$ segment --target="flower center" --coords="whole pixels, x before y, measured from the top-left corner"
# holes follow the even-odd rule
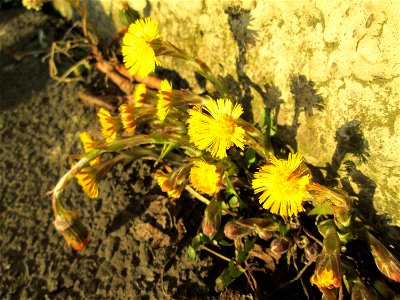
[[[218,136],[223,137],[229,137],[233,135],[235,131],[236,126],[236,122],[235,121],[231,116],[227,115],[222,115],[217,122],[215,130],[216,130]]]

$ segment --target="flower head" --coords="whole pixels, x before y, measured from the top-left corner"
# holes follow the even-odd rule
[[[341,283],[340,278],[339,279],[334,276],[334,273],[332,269],[324,268],[318,273],[316,273],[310,278],[311,283],[317,285],[319,289],[332,289],[338,287],[340,287]]]
[[[90,240],[90,235],[88,230],[82,222],[78,216],[76,212],[64,209],[57,214],[55,219],[54,224],[56,228],[63,236],[69,246],[75,250],[83,250]]]
[[[41,9],[45,1],[46,0],[22,0],[22,5],[28,9],[32,9],[38,11]]]
[[[164,121],[171,107],[172,93],[172,85],[166,80],[162,80],[160,84],[160,91],[158,95],[157,112],[157,116],[160,121]]]
[[[131,100],[129,101],[132,106],[136,108],[143,107],[144,103],[144,101],[147,91],[146,84],[142,83],[140,83],[135,85],[132,97],[128,98]]]
[[[95,149],[94,146],[94,142],[90,135],[85,131],[80,134],[80,139],[84,149],[85,153],[87,153]],[[100,163],[100,157],[97,157],[90,161],[90,165],[92,165],[92,166]]]
[[[244,129],[237,124],[237,120],[243,112],[242,106],[239,104],[233,105],[229,99],[218,99],[217,101],[211,100],[204,106],[204,110],[208,113],[204,114],[202,106],[197,106],[193,109],[188,110],[190,116],[188,120],[188,133],[191,142],[193,142],[199,149],[209,151],[213,157],[223,158],[227,156],[226,150],[235,145],[242,149],[243,149],[245,141],[244,138],[245,133]]]
[[[113,141],[115,140],[117,135],[117,131],[119,130],[120,124],[116,119],[112,117],[109,111],[103,108],[100,108],[99,112],[97,114],[98,117],[102,128],[102,132],[103,136],[106,140],[108,143]]]
[[[135,130],[136,127],[136,123],[134,113],[132,107],[128,104],[123,104],[119,107],[120,113],[121,121],[124,128],[129,134],[133,134]]]
[[[171,198],[175,199],[179,198],[183,190],[183,186],[175,184],[172,179],[170,175],[166,174],[162,171],[161,170],[157,170],[155,174],[155,179],[156,179],[159,186],[161,187],[162,191],[168,193],[168,194]]]
[[[81,169],[79,173],[75,175],[78,181],[79,185],[81,185],[84,191],[87,195],[89,197],[93,199],[97,198],[98,196],[98,182],[96,173],[95,169],[91,167],[89,167]]]
[[[124,59],[124,66],[129,69],[132,75],[137,75],[141,77],[147,77],[149,73],[154,72],[156,65],[160,65],[160,63],[156,57],[156,53],[153,45],[154,41],[161,38],[158,28],[158,23],[153,21],[149,16],[147,18],[139,20],[129,26],[128,30],[123,39],[122,44],[122,52]]]
[[[268,209],[273,213],[283,216],[288,216],[297,215],[300,211],[304,211],[302,204],[303,199],[308,195],[307,186],[310,182],[311,177],[308,168],[302,164],[303,160],[302,155],[298,154],[290,154],[288,160],[279,159],[272,157],[269,164],[265,165],[255,174],[255,178],[252,182],[252,186],[256,193],[263,192],[259,198],[260,203],[262,203],[264,208]]]
[[[207,163],[203,161],[196,161],[191,169],[190,174],[190,181],[193,186],[198,192],[203,193],[210,195],[213,195],[219,191],[221,186],[221,172],[215,165]]]

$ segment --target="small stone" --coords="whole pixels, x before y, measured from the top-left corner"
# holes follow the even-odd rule
[[[55,278],[51,278],[51,277],[47,279],[47,288],[50,293],[56,291],[58,288],[58,282]]]

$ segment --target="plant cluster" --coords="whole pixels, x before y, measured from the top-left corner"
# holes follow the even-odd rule
[[[122,39],[122,53],[124,68],[118,60],[118,56],[108,57],[99,51],[97,41],[85,28],[84,33],[91,47],[88,60],[117,84],[126,95],[117,113],[101,107],[97,114],[102,130],[102,139],[95,140],[86,132],[79,134],[85,153],[74,156],[80,158],[58,182],[52,191],[52,203],[55,217],[54,224],[72,249],[83,250],[90,240],[89,231],[75,212],[66,208],[61,199],[62,193],[68,182],[76,178],[88,198],[98,198],[98,186],[108,170],[118,163],[129,163],[138,159],[153,161],[157,169],[153,177],[172,202],[185,192],[206,205],[202,215],[201,232],[195,236],[187,250],[193,259],[199,251],[207,251],[227,261],[227,266],[217,280],[218,285],[228,285],[241,275],[245,275],[254,291],[258,289],[252,266],[253,261],[263,262],[266,270],[273,272],[284,258],[298,274],[289,284],[296,280],[303,282],[305,270],[315,264],[313,274],[308,280],[322,292],[324,299],[342,298],[345,293],[351,294],[353,299],[373,299],[387,294],[390,289],[382,282],[368,286],[360,276],[356,265],[346,252],[344,246],[351,241],[361,240],[371,253],[378,270],[391,281],[400,282],[400,263],[373,234],[371,229],[358,217],[354,208],[356,200],[339,188],[331,188],[314,181],[303,154],[292,152],[289,147],[277,145],[271,137],[275,132],[269,115],[264,111],[264,121],[259,125],[252,124],[241,118],[244,108],[230,97],[226,83],[212,72],[205,63],[169,42],[160,34],[157,22],[149,18],[133,20]],[[171,56],[191,62],[197,72],[212,83],[216,93],[208,95],[198,95],[188,90],[178,90],[168,81],[149,76],[161,62],[160,56]],[[222,253],[233,253],[230,258]]]

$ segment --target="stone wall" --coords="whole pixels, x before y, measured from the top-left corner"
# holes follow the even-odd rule
[[[237,96],[248,109],[247,118],[260,119],[260,107],[267,106],[273,112],[280,136],[288,140],[297,140],[291,145],[304,154],[310,164],[324,168],[314,170],[331,179],[338,173],[344,178],[343,184],[361,196],[360,210],[365,212],[375,210],[380,217],[374,220],[384,220],[387,214],[390,224],[400,226],[400,75],[400,1],[394,1],[254,1],[202,0],[173,1],[159,0],[132,0],[127,3],[142,16],[150,15],[158,22],[163,38],[201,58],[209,65],[215,74],[219,74],[229,82],[232,94]],[[98,24],[108,24],[100,27],[108,37],[121,27],[118,17],[119,1],[102,1],[90,0],[90,6]],[[161,57],[163,67],[176,70],[196,92],[200,92],[204,89],[198,84],[191,66],[179,60]]]

